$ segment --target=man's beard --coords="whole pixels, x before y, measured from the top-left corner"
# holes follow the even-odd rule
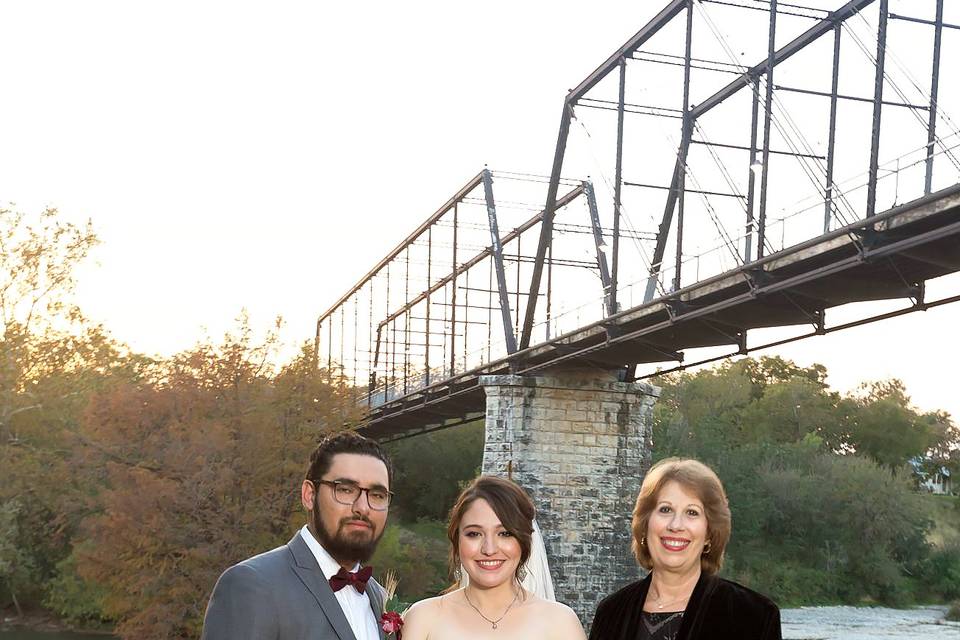
[[[373,523],[364,516],[343,518],[339,521],[336,532],[332,534],[326,530],[321,520],[318,500],[315,494],[311,518],[315,536],[323,548],[337,561],[343,563],[366,563],[375,551],[383,531],[376,533]],[[361,540],[355,539],[344,531],[346,523],[360,521],[370,526],[371,538]]]

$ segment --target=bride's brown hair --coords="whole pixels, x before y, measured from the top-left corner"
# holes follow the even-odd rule
[[[496,514],[505,530],[517,539],[522,552],[515,577],[520,581],[519,574],[526,564],[531,554],[533,526],[536,511],[533,502],[523,489],[513,482],[509,480],[492,476],[480,476],[473,481],[462,491],[450,513],[447,535],[451,544],[449,562],[450,577],[455,583],[449,590],[458,588],[455,575],[461,564],[459,552],[459,529],[464,515],[475,500],[484,499]]]

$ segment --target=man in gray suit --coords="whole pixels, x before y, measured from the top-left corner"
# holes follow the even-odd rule
[[[202,640],[386,640],[379,623],[384,604],[382,587],[372,579],[370,567],[360,567],[373,553],[385,527],[390,499],[390,461],[377,443],[349,431],[324,439],[313,452],[301,491],[301,502],[310,515],[308,523],[286,545],[241,562],[225,571],[216,583],[206,611]]]

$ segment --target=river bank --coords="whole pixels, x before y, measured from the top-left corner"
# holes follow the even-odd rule
[[[106,626],[92,627],[78,627],[65,622],[49,612],[42,610],[31,610],[25,611],[23,617],[9,611],[0,611],[0,639],[5,640],[31,640],[35,638],[45,640],[64,640],[76,638],[84,638],[90,640],[108,640],[113,637],[110,628]]]
[[[782,610],[783,640],[874,640],[879,637],[889,640],[956,640],[960,635],[960,622],[944,621],[947,606],[924,606],[908,609],[894,609],[874,607],[826,606],[822,607],[806,607]],[[14,626],[12,619],[4,618],[0,624],[0,640],[108,640],[112,637],[104,630],[73,630],[52,617],[36,614],[25,617]]]

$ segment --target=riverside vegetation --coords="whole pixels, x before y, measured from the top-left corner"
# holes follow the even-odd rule
[[[147,357],[114,340],[105,327],[90,322],[72,302],[76,268],[98,244],[92,229],[67,223],[52,209],[33,219],[0,208],[0,509],[0,602],[6,617],[43,608],[79,625],[106,624],[124,638],[155,639],[197,638],[208,594],[220,572],[234,562],[287,541],[303,519],[297,495],[304,464],[318,437],[357,423],[356,390],[314,363],[309,346],[282,362],[275,330],[258,337],[242,316],[231,334],[168,358]],[[770,594],[782,605],[877,602],[894,606],[960,600],[960,508],[957,497],[921,496],[909,460],[920,458],[927,467],[947,466],[960,478],[960,432],[944,412],[918,412],[899,381],[878,381],[849,396],[831,391],[822,366],[804,368],[779,358],[740,359],[715,368],[655,379],[663,389],[654,422],[654,456],[693,455],[714,466],[728,488],[735,526],[724,575]],[[484,426],[476,423],[393,443],[396,502],[375,562],[379,570],[394,569],[401,578],[399,597],[407,602],[435,593],[447,584],[444,519],[462,484],[479,472]]]

